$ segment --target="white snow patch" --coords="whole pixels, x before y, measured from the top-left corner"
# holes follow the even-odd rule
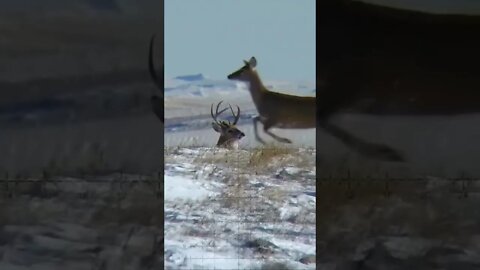
[[[204,184],[202,185],[201,181],[181,176],[165,175],[164,179],[164,183],[165,201],[179,200],[198,200],[205,199],[211,197],[216,196],[218,193],[208,189]]]
[[[251,269],[255,269],[261,264],[259,261],[248,258],[242,258],[237,255],[233,249],[228,252],[207,252],[201,248],[193,247],[178,247],[178,249],[166,251],[165,260],[167,265],[174,265],[180,269],[194,269],[198,270],[211,269]]]
[[[284,206],[279,209],[280,215],[280,219],[283,220],[287,220],[296,216],[301,213],[301,208],[296,206],[292,206],[288,203],[287,202]]]
[[[303,170],[297,167],[286,167],[285,170],[288,174],[297,174],[301,172]]]

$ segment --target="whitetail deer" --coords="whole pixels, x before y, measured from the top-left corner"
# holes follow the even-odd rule
[[[317,121],[319,126],[351,148],[361,154],[382,160],[393,161],[401,161],[405,160],[402,154],[386,145],[369,143],[330,123],[331,117],[338,112],[356,107],[360,104],[367,105],[361,107],[359,113],[379,116],[394,115],[407,115],[411,116],[430,115],[444,116],[480,112],[480,43],[478,37],[480,26],[480,16],[436,14],[398,9],[358,1],[340,0],[322,0],[317,15],[319,43],[318,47],[317,82],[323,82],[323,85],[317,85],[318,104],[317,109]]]
[[[148,63],[149,71],[151,77],[156,86],[161,92],[161,97],[153,93],[150,99],[152,108],[155,115],[164,123],[164,111],[163,94],[164,90],[163,81],[164,81],[163,74],[163,69],[162,67],[161,78],[158,77],[154,67],[153,56],[153,47],[154,43],[155,35],[153,35],[150,40],[149,55]]]
[[[264,86],[256,70],[257,61],[253,56],[248,62],[244,60],[244,66],[226,77],[231,80],[235,80],[244,82],[248,84],[250,93],[259,115],[253,118],[254,130],[256,139],[263,144],[265,144],[264,140],[259,137],[257,128],[258,122],[263,122],[263,131],[281,143],[291,143],[291,140],[279,136],[272,133],[269,129],[273,127],[291,129],[307,129],[316,127],[315,115],[316,109],[316,101],[315,97],[299,96],[290,95],[271,91]]]
[[[225,108],[219,112],[219,107],[223,101],[220,101],[217,105],[215,115],[213,112],[213,103],[211,106],[211,115],[214,121],[212,124],[212,128],[217,132],[221,134],[216,145],[218,147],[230,149],[238,149],[239,140],[246,135],[235,126],[239,119],[240,115],[240,108],[237,104],[237,114],[235,114],[230,104],[229,107],[234,118],[233,123],[225,121],[221,121],[217,120],[217,117],[226,110],[229,108]]]

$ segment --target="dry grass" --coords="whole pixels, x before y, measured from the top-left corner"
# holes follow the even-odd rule
[[[267,200],[270,202],[276,203],[277,204],[285,201],[285,197],[286,198],[290,196],[289,192],[286,191],[281,189],[267,189],[258,193],[257,197],[259,198],[263,198],[263,200]]]
[[[257,216],[259,222],[271,222],[277,220],[279,213],[277,208],[271,206],[280,204],[288,198],[288,193],[278,189],[265,192],[259,192],[254,194],[244,189],[246,185],[242,183],[239,184],[234,186],[228,187],[223,196],[218,198],[223,208],[239,211],[241,216],[248,216],[250,217]]]
[[[378,205],[386,204],[388,200],[393,198],[393,194],[403,197],[417,195],[419,191],[418,186],[412,185],[409,186],[407,182],[402,183],[390,183],[387,181],[371,181],[341,180],[335,181],[318,181],[316,193],[318,199],[317,210],[317,219],[321,224],[323,219],[326,223],[333,215],[339,214],[345,207],[356,206],[360,208],[364,206],[369,209]]]
[[[271,262],[263,264],[259,270],[294,270],[294,268],[285,263],[275,262]]]
[[[39,222],[42,217],[39,211],[31,208],[30,206],[30,202],[26,200],[17,200],[15,204],[16,205],[12,205],[12,201],[10,198],[6,198],[2,196],[0,199],[0,226],[16,224],[19,225],[24,225],[35,224]]]
[[[227,180],[227,188],[224,193],[224,195],[220,199],[223,206],[227,208],[232,208],[232,207],[244,209],[253,202],[248,197],[250,196],[247,190],[248,181],[248,177],[244,175],[237,175]]]
[[[250,156],[248,164],[249,167],[258,169],[259,168],[267,168],[273,164],[277,165],[281,165],[288,164],[288,162],[292,160],[291,156],[297,153],[299,151],[293,148],[281,147],[277,146],[275,147],[263,147],[253,148],[250,152]],[[297,164],[293,164],[289,164],[294,166]]]
[[[418,195],[422,187],[424,187],[425,183],[410,181],[389,181],[388,179],[382,180],[376,180],[345,178],[347,179],[330,180],[332,181],[324,180],[319,180],[317,185],[318,187],[318,197],[322,200],[333,203],[337,205],[347,203],[351,203],[352,200],[359,201],[388,197],[394,193],[401,196]]]
[[[321,181],[317,187],[317,235],[329,246],[329,250],[344,252],[353,245],[348,243],[359,243],[371,237],[386,236],[409,235],[413,237],[424,237],[430,239],[441,239],[449,243],[459,244],[466,244],[469,240],[468,236],[477,233],[472,222],[479,216],[474,206],[478,197],[465,198],[460,188],[460,183],[445,184],[440,188],[431,189],[427,181],[375,180],[361,179],[363,180],[346,179],[337,181]],[[451,231],[459,232],[452,237]]]
[[[163,225],[163,201],[153,196],[150,198],[146,198],[145,202],[141,204],[131,204],[123,207],[113,206],[106,206],[96,211],[92,216],[90,222],[97,224],[115,224],[119,225],[126,224],[138,224],[146,226],[158,226]]]
[[[252,173],[256,174],[267,173],[284,166],[296,166],[300,168],[309,168],[314,166],[314,157],[308,154],[300,153],[299,149],[279,146],[258,147],[250,149],[234,150],[219,149],[215,147],[193,146],[189,142],[188,147],[183,146],[164,148],[166,162],[175,162],[176,158],[171,155],[182,155],[183,149],[196,149],[200,148],[200,153],[193,159],[193,163],[199,165],[209,164],[221,166],[227,166],[232,169],[238,170],[243,173]]]
[[[308,171],[314,168],[315,156],[308,150],[278,146],[258,147],[250,149],[232,150],[221,149],[213,147],[202,147],[198,148],[192,147],[185,148],[180,147],[166,149],[165,163],[193,163],[192,171],[197,171],[202,178],[218,178],[225,186],[221,196],[216,199],[222,207],[229,209],[233,208],[246,214],[262,213],[264,220],[275,220],[279,213],[272,205],[282,204],[289,195],[287,191],[280,188],[261,188],[251,181],[253,177],[261,182],[264,177],[270,178],[278,173],[279,169],[290,166],[303,168]],[[298,183],[303,176],[295,177],[293,174],[291,181]],[[211,203],[206,200],[206,204]]]
[[[66,125],[46,126],[36,128],[14,129],[16,128],[2,130],[0,137],[0,149],[7,154],[0,156],[0,174],[8,173],[12,175],[18,172],[34,176],[40,176],[45,171],[51,175],[90,174],[101,173],[124,172],[148,174],[162,171],[163,159],[164,154],[161,147],[161,135],[163,131],[156,118],[151,114],[137,116],[103,119]]]
[[[163,185],[160,180],[153,177],[144,181],[119,182],[123,176],[113,176],[105,180],[111,182],[91,182],[87,179],[79,179],[74,182],[54,182],[60,178],[46,175],[45,177],[38,180],[27,182],[16,181],[12,179],[0,183],[0,219],[2,224],[35,224],[43,222],[47,219],[58,220],[67,219],[76,215],[75,222],[81,224],[97,225],[114,223],[118,225],[127,224],[138,224],[148,226],[157,226],[163,224]]]

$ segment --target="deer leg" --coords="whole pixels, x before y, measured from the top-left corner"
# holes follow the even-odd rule
[[[382,144],[376,144],[368,142],[356,137],[335,125],[325,122],[321,126],[324,130],[341,141],[353,150],[359,153],[368,157],[385,161],[403,162],[405,160],[402,155],[392,148],[386,145]]]
[[[265,141],[259,137],[258,132],[257,126],[259,121],[260,121],[260,116],[257,116],[253,118],[254,133],[255,133],[256,140],[263,144],[265,144]]]
[[[264,132],[272,137],[278,141],[284,143],[292,143],[292,141],[286,138],[284,138],[274,134],[270,131],[268,130],[272,127],[272,123],[268,120],[262,124],[264,124]]]
[[[333,124],[329,123],[329,118],[341,108],[348,105],[348,95],[341,95],[342,91],[333,91],[333,89],[327,93],[332,93],[329,95],[325,95],[317,106],[317,125],[322,128],[328,133],[341,141],[348,147],[360,154],[379,160],[400,162],[405,161],[402,155],[392,148],[383,144],[376,144],[367,142],[353,135]]]
[[[151,98],[151,103],[154,114],[158,117],[156,118],[160,119],[163,123],[164,121],[164,109],[163,102],[157,95],[153,95]]]

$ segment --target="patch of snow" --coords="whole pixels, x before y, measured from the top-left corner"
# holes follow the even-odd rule
[[[296,216],[301,212],[301,208],[296,206],[292,206],[288,203],[286,203],[283,207],[279,208],[280,215],[280,219],[283,220],[288,220]]]
[[[208,198],[217,195],[217,193],[204,187],[201,182],[196,180],[181,176],[171,175],[164,175],[164,183],[165,201],[179,200],[199,200]]]
[[[178,269],[196,269],[200,270],[207,269],[254,269],[260,265],[259,261],[250,259],[242,258],[236,254],[234,249],[224,252],[209,252],[197,247],[188,247],[184,245],[179,245],[174,248],[175,244],[165,242],[169,246],[169,250],[165,254],[166,265],[177,267],[181,267]]]
[[[285,170],[288,174],[292,174],[291,175],[300,173],[303,170],[297,167],[286,167]]]

